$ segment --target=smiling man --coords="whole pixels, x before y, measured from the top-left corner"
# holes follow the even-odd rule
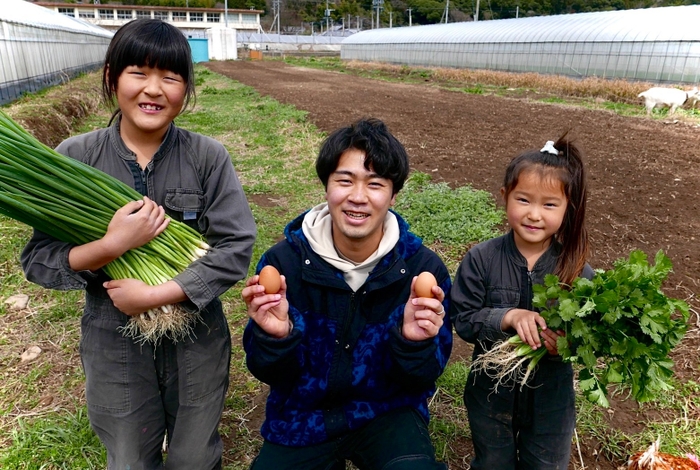
[[[266,440],[251,469],[343,470],[348,459],[362,470],[427,470],[447,468],[436,461],[427,426],[429,416],[427,402],[449,358],[452,340],[446,295],[451,283],[448,271],[437,255],[424,246],[399,215],[390,210],[409,172],[408,158],[405,149],[380,120],[365,119],[335,131],[323,142],[315,167],[326,191],[326,201],[296,218],[285,229],[285,238],[262,256],[257,270],[273,264],[282,273],[281,292],[266,294],[257,274],[248,280],[242,294],[251,317],[243,338],[249,370],[260,380],[271,386],[261,433]],[[439,284],[432,288],[433,297],[417,297],[414,288],[416,276],[425,270],[433,273]]]

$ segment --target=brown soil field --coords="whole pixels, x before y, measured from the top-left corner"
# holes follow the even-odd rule
[[[687,122],[622,116],[609,111],[540,102],[525,98],[506,98],[493,95],[474,95],[445,90],[435,86],[368,79],[348,74],[289,66],[277,61],[237,61],[205,63],[210,69],[254,88],[261,94],[308,112],[309,119],[321,130],[329,132],[360,117],[376,117],[382,119],[405,145],[410,156],[412,168],[432,175],[434,181],[445,181],[454,187],[466,184],[498,194],[506,165],[511,158],[525,149],[539,148],[548,140],[554,140],[569,129],[585,151],[589,180],[589,208],[587,220],[592,249],[590,263],[595,268],[609,268],[614,260],[625,257],[634,249],[642,249],[652,257],[661,248],[674,262],[674,271],[664,289],[668,295],[687,300],[692,307],[691,330],[674,354],[677,374],[699,381],[700,341],[697,316],[700,291],[700,209],[700,128]],[[640,409],[636,404],[613,399],[607,419],[609,426],[630,433],[639,432],[649,410]],[[609,462],[598,450],[595,440],[583,439],[580,443],[583,460],[587,469],[614,469],[625,462]],[[457,337],[452,360],[467,359],[467,345]],[[471,442],[453,443],[463,456],[471,453]],[[571,469],[581,468],[577,450],[573,447]],[[468,468],[464,462],[450,462],[451,468]]]

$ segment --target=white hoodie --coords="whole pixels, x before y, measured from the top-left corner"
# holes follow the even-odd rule
[[[336,249],[333,243],[332,230],[332,219],[326,202],[313,207],[305,216],[302,225],[302,229],[312,249],[327,262],[341,271],[347,284],[355,291],[363,285],[372,270],[385,255],[391,251],[398,241],[400,236],[398,221],[393,213],[387,212],[383,228],[383,236],[376,251],[363,261],[358,264],[341,255]]]

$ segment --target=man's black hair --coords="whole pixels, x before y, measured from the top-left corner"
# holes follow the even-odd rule
[[[387,127],[381,120],[374,118],[363,118],[346,127],[339,128],[329,135],[322,144],[316,163],[316,170],[318,176],[326,188],[330,176],[337,168],[339,160],[344,152],[350,149],[356,149],[365,152],[364,168],[371,170],[381,177],[391,180],[393,184],[393,194],[397,194],[402,188],[409,172],[408,156],[404,147],[389,131]]]

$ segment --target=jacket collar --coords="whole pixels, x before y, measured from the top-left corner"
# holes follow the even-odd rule
[[[552,269],[552,263],[556,264],[556,260],[561,252],[561,244],[554,239],[548,248],[537,261],[532,271],[539,271],[543,269]],[[505,237],[505,249],[508,256],[515,265],[528,269],[527,261],[523,255],[519,252],[515,243],[513,230],[510,230]]]

